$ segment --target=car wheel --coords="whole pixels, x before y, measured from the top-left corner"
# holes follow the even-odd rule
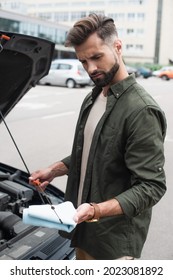
[[[162,77],[161,75],[162,80],[169,80],[169,77],[167,75],[163,75]]]
[[[66,83],[66,86],[69,88],[74,88],[76,85],[75,81],[72,79],[68,79]]]

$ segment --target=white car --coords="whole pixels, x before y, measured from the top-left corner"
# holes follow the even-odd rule
[[[41,79],[39,82],[40,85],[50,85],[61,86],[65,86],[69,88],[73,88],[77,86],[84,87],[90,83],[90,79],[87,73],[80,62],[76,59],[57,59],[52,62],[51,65],[48,75]]]

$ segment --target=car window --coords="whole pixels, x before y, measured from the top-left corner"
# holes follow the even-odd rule
[[[54,64],[56,63],[52,64],[51,65],[50,69],[54,69],[52,70],[57,69],[58,69],[58,64]]]
[[[66,70],[70,70],[72,67],[72,65],[68,64],[62,64],[64,63],[61,64],[60,62],[58,69]]]

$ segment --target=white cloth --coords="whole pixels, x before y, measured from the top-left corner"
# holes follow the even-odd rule
[[[49,204],[43,205],[32,205],[27,208],[23,210],[23,223],[32,225],[58,229],[59,230],[70,232],[75,228],[76,224],[73,218],[76,212],[76,210],[73,205],[70,201],[66,201],[66,202],[56,205],[51,205],[54,207],[54,211]]]

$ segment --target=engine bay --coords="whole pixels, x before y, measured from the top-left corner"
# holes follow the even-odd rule
[[[50,256],[55,250],[53,259],[56,258],[60,259],[65,257],[60,257],[60,252],[65,255],[68,253],[64,250],[69,250],[69,241],[66,240],[59,235],[57,230],[53,229],[44,228],[27,225],[22,222],[22,217],[23,209],[27,208],[31,205],[40,205],[46,202],[46,198],[40,195],[34,186],[31,186],[28,181],[29,175],[22,171],[1,163],[0,164],[0,259],[46,259],[48,258],[47,254],[43,255],[42,248],[40,253],[40,247],[49,247],[51,243],[55,246],[56,241],[59,247],[55,247],[49,251]],[[46,194],[54,205],[63,202],[64,194],[61,190],[50,184],[46,189]],[[18,248],[20,248],[20,254],[15,253]],[[22,251],[24,247],[26,251]]]

